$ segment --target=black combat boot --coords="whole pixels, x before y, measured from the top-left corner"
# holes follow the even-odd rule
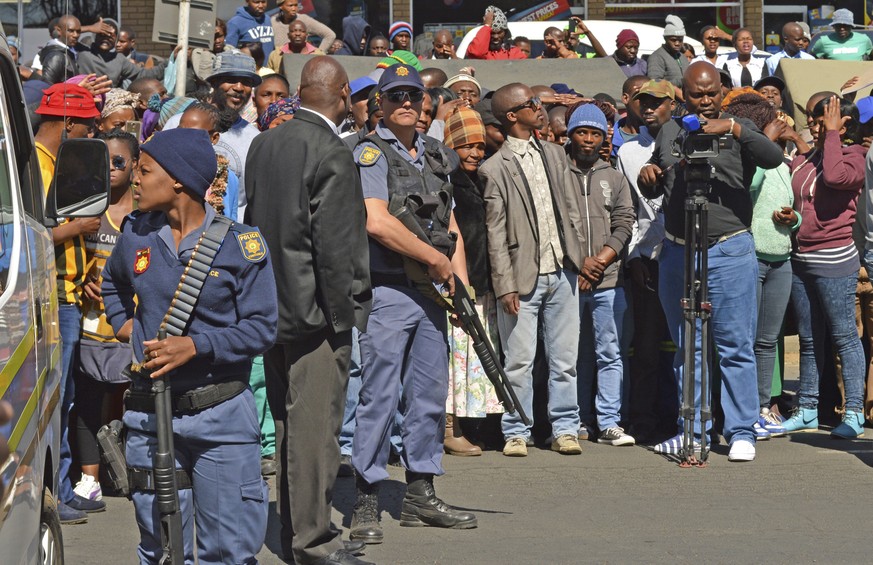
[[[356,501],[353,511],[349,540],[362,541],[367,544],[379,544],[383,542],[384,534],[379,520],[378,501],[379,484],[369,484],[361,476],[356,476]]]
[[[438,527],[457,529],[469,529],[477,527],[477,519],[474,514],[462,511],[450,506],[436,496],[433,484],[433,475],[406,472],[407,488],[403,502],[400,522],[400,526],[415,527],[428,525]]]

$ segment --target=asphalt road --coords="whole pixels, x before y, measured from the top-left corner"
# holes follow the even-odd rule
[[[474,458],[444,457],[446,475],[436,480],[437,493],[448,502],[477,513],[479,529],[459,531],[428,528],[400,528],[398,522],[404,486],[402,469],[390,467],[391,479],[383,486],[381,503],[385,543],[368,547],[365,559],[381,564],[462,564],[691,563],[870,563],[871,506],[873,502],[873,440],[833,441],[824,430],[758,443],[758,459],[752,463],[728,463],[726,446],[715,446],[707,469],[683,469],[642,447],[614,447],[585,442],[581,456],[563,456],[544,449],[532,449],[528,458],[508,458],[493,450]],[[107,512],[91,515],[89,524],[63,527],[67,564],[102,564],[134,563],[138,533],[130,501],[107,497]],[[348,530],[354,493],[353,478],[339,478],[333,507],[335,522]],[[262,563],[280,563],[275,502],[271,502],[271,518],[267,541],[259,557]]]

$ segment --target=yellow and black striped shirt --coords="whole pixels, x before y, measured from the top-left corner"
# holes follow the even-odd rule
[[[99,230],[95,233],[84,236],[86,255],[89,267],[88,272],[97,279],[98,284],[102,284],[102,271],[120,235],[119,228],[112,221],[107,210],[102,217]],[[82,311],[83,315],[83,339],[90,339],[102,342],[117,342],[114,330],[106,319],[102,301],[95,301],[83,297]]]
[[[78,235],[55,246],[56,264],[58,288],[58,299],[60,303],[77,305],[81,306],[82,290],[86,274],[86,262],[84,240],[82,236]],[[55,157],[41,143],[36,142],[36,146],[45,193],[47,196],[55,170]],[[61,224],[65,223],[69,220],[62,220]]]

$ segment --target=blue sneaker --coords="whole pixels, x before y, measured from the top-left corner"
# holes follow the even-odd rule
[[[103,512],[106,508],[106,504],[102,501],[86,499],[74,493],[74,498],[65,504],[72,509],[87,513],[98,512]]]
[[[818,430],[818,413],[816,408],[805,408],[799,407],[791,417],[782,424],[786,433],[799,432],[814,432]]]
[[[771,434],[764,426],[761,422],[761,417],[753,424],[753,428],[755,435],[756,441],[768,440],[771,438]]]
[[[864,418],[863,414],[858,412],[847,410],[842,421],[831,433],[831,437],[846,439],[853,439],[863,437],[864,433]]]
[[[787,434],[786,430],[783,424],[783,419],[778,415],[773,413],[767,408],[762,408],[760,414],[758,421],[758,424],[770,433],[770,437],[781,437]]]
[[[65,525],[86,523],[88,520],[87,514],[83,511],[72,508],[60,501],[58,501],[57,509],[60,523]]]

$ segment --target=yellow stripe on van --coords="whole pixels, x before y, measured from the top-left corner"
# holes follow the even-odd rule
[[[24,337],[18,345],[6,364],[0,372],[0,397],[4,396],[12,381],[23,365],[34,345],[35,333],[32,325],[26,333]]]
[[[61,347],[57,346],[52,353],[50,363],[41,373],[37,381],[35,388],[32,392],[9,438],[8,444],[10,451],[16,451],[23,435],[32,418],[41,398],[47,375],[51,369],[59,360],[61,351]]]

